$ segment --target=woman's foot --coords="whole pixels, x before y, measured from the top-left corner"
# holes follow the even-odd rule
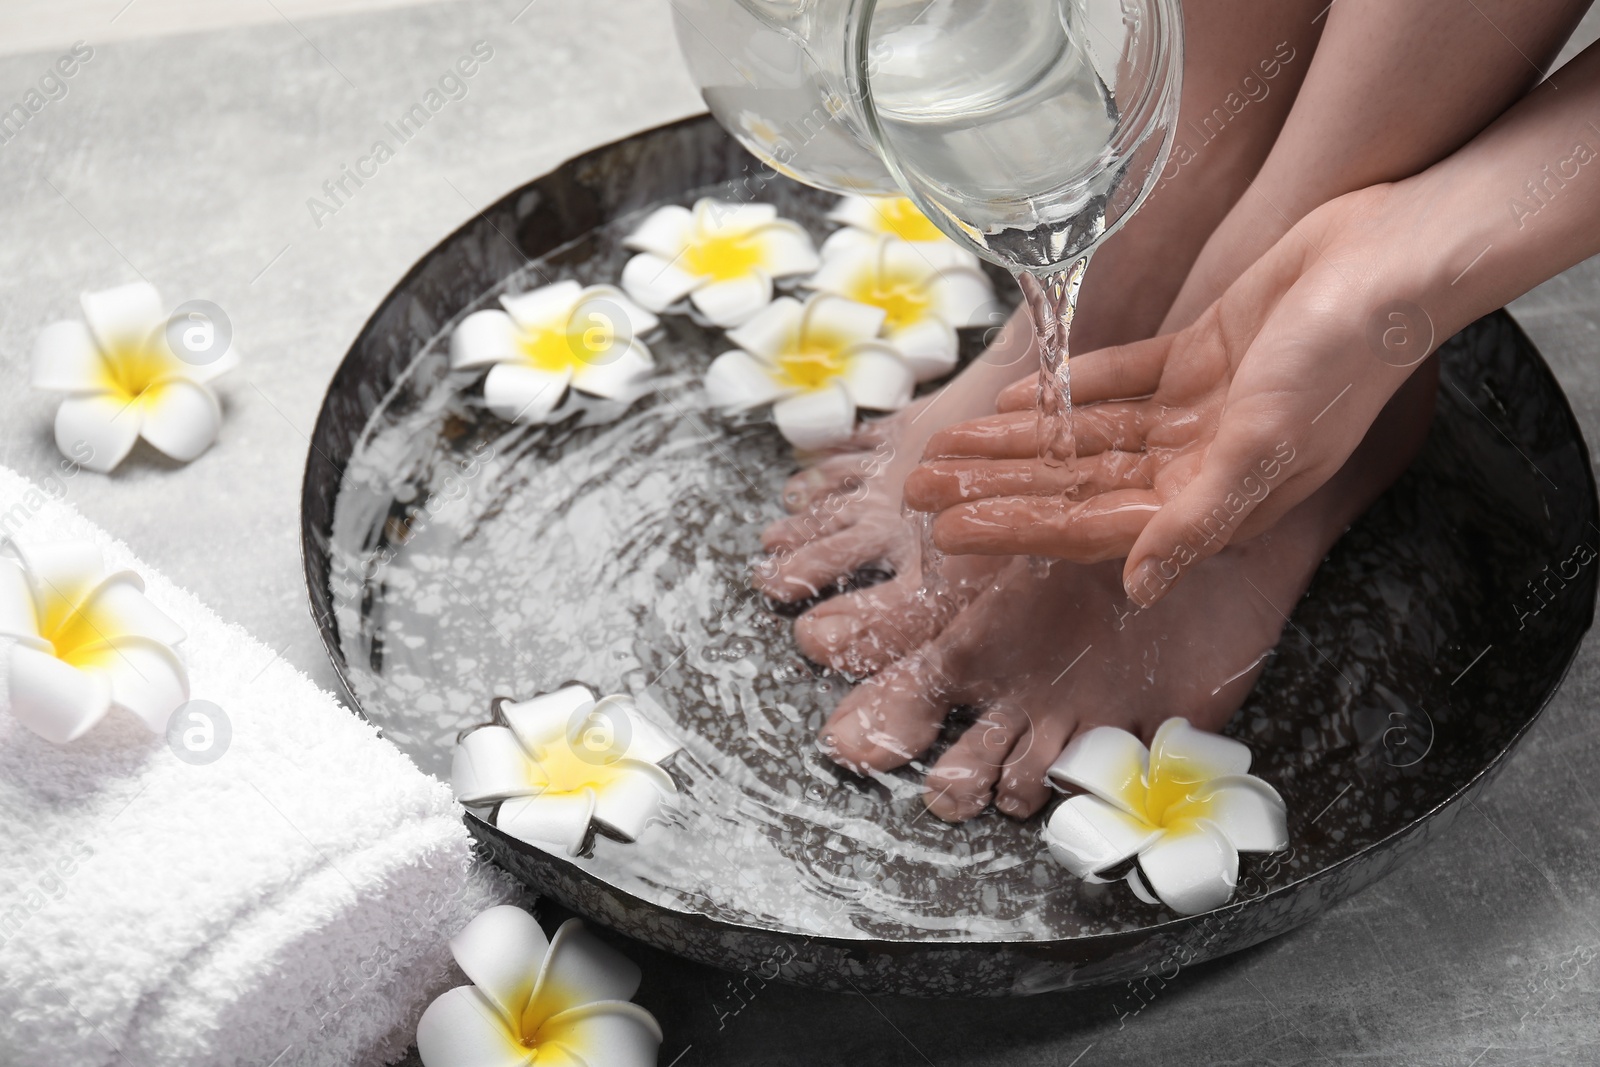
[[[1243,701],[1317,567],[1345,528],[1403,471],[1422,444],[1432,412],[1436,375],[1425,371],[1400,393],[1340,474],[1261,537],[1231,546],[1200,565],[1166,599],[1141,611],[1123,592],[1120,562],[1086,565],[1056,563],[1044,578],[1033,573],[1027,560],[1011,558],[996,579],[931,640],[851,691],[819,733],[819,743],[837,762],[858,772],[887,770],[908,763],[932,747],[953,707],[976,707],[978,717],[927,773],[925,799],[935,814],[955,822],[974,817],[992,802],[1003,813],[1022,819],[1039,810],[1050,794],[1043,774],[1075,734],[1096,725],[1115,725],[1149,737],[1159,723],[1176,714],[1207,730],[1220,728]]]

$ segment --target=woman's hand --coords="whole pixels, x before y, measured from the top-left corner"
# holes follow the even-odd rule
[[[1175,334],[1086,354],[1071,361],[1077,464],[1049,467],[1037,458],[1034,382],[1023,381],[1000,394],[1000,414],[951,427],[930,439],[922,466],[906,481],[906,501],[918,510],[935,511],[934,540],[951,553],[1046,555],[1085,562],[1131,556],[1125,578],[1133,599],[1151,603],[1192,563],[1266,528],[1321,486],[1344,464],[1384,405],[1437,340],[1421,310],[1394,300],[1418,270],[1404,246],[1389,239],[1409,208],[1394,186],[1379,186],[1334,200],[1311,214],[1227,290],[1194,324]]]

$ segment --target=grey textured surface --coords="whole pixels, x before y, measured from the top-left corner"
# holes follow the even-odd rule
[[[0,151],[0,355],[11,385],[0,392],[0,462],[39,477],[56,462],[49,429],[54,400],[21,386],[27,351],[40,325],[75,312],[75,293],[148,276],[170,301],[205,296],[227,308],[248,363],[221,384],[228,418],[219,445],[194,465],[177,469],[142,449],[111,478],[84,474],[70,482],[70,500],[149,560],[328,686],[334,682],[306,611],[294,529],[305,442],[326,381],[366,314],[418,256],[483,203],[580,150],[697,110],[699,101],[679,69],[664,3],[654,0],[484,0],[100,46],[62,99],[50,103]],[[1404,870],[1294,934],[1143,991],[971,1003],[900,1001],[798,991],[729,976],[634,948],[647,973],[640,999],[663,1021],[663,1065],[724,1064],[1289,1064],[1323,1062],[1481,1067],[1600,1062],[1600,783],[1600,733],[1587,718],[1600,682],[1600,648],[1592,635],[1564,690],[1503,775],[1458,823]],[[1600,441],[1600,262],[1587,262],[1513,307],[1560,377],[1591,441]],[[320,229],[305,205],[479,39],[496,49],[462,100],[449,103]],[[0,59],[0,102],[18,99],[55,58],[52,51]]]

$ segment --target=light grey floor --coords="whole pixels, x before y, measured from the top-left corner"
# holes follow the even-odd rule
[[[306,610],[296,538],[299,483],[309,432],[328,378],[368,312],[417,257],[486,202],[578,151],[700,109],[676,57],[664,0],[474,0],[323,18],[302,17],[195,35],[105,42],[68,85],[0,153],[0,462],[39,477],[56,462],[49,428],[54,401],[24,387],[31,338],[46,321],[74,314],[77,292],[147,277],[171,300],[205,296],[227,309],[248,362],[222,384],[228,415],[219,446],[194,465],[178,469],[142,452],[110,478],[84,474],[71,482],[71,502],[326,685],[334,684]],[[1398,874],[1295,933],[1237,957],[1187,973],[1123,1026],[1108,1000],[1061,997],[955,1004],[840,997],[768,986],[737,1012],[724,975],[645,951],[645,1001],[667,1031],[661,1063],[1035,1065],[1364,1063],[1476,1067],[1600,1063],[1600,731],[1588,719],[1600,685],[1600,655],[1592,635],[1563,691],[1501,778],[1443,839]],[[1589,262],[1538,290],[1513,309],[1560,375],[1591,441],[1600,441],[1600,262]],[[495,49],[465,98],[448,106],[335,215],[316,226],[305,204],[479,39]],[[0,109],[19,99],[55,59],[55,50],[0,57]]]

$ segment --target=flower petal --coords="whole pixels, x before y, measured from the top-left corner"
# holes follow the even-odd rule
[[[941,269],[928,286],[934,311],[955,327],[972,327],[994,324],[1000,321],[1001,307],[986,276],[979,270],[960,267]]]
[[[678,256],[693,237],[694,219],[693,213],[687,208],[679,205],[666,205],[652,212],[623,242],[626,247],[648,253],[669,261]]]
[[[479,913],[450,942],[451,951],[458,965],[480,992],[492,1001],[505,1020],[520,1020],[528,1006],[550,945],[538,922],[527,911],[512,905],[497,905]]]
[[[215,440],[220,429],[222,413],[219,402],[209,387],[185,377],[169,377],[151,385],[140,397],[139,404],[143,411],[140,433],[149,443],[168,456],[181,462],[189,462],[201,455]]]
[[[500,362],[518,360],[521,354],[518,329],[514,320],[505,312],[496,308],[476,311],[463,319],[452,334],[450,343],[451,367],[457,369],[474,368]]]
[[[642,975],[637,965],[588,931],[580,919],[568,919],[555,933],[544,961],[530,1004],[522,1019],[522,1033],[532,1034],[540,1030],[547,1021],[563,1012],[604,1001],[629,1001],[638,989]],[[587,1053],[574,1049],[589,1062],[611,1064],[608,1058],[592,1059]]]
[[[105,580],[103,555],[96,545],[88,541],[63,541],[23,544],[7,539],[4,550],[20,562],[27,574],[38,613],[40,632],[54,633],[90,594]],[[142,581],[133,577],[142,590]]]
[[[509,799],[502,803],[494,820],[496,826],[513,837],[545,850],[575,856],[579,854],[588,835],[594,804],[593,792],[586,789],[578,793],[562,794],[549,793]]]
[[[55,440],[61,452],[70,457],[78,457],[87,446],[88,456],[80,461],[84,468],[100,473],[110,472],[125,458],[139,436],[142,419],[142,407],[112,393],[68,397],[62,401],[55,418]]]
[[[650,252],[641,252],[628,260],[621,273],[621,285],[627,295],[644,307],[656,312],[662,312],[679,301],[704,282],[705,278],[689,273],[674,262]]]
[[[1136,736],[1125,730],[1108,726],[1097,726],[1075,736],[1045,774],[1058,785],[1068,785],[1083,789],[1129,814],[1142,819],[1146,815],[1144,780],[1149,753]]]
[[[504,727],[491,725],[471,730],[462,736],[453,753],[451,781],[455,795],[463,804],[479,804],[532,793],[537,788],[530,774],[530,759],[512,731]]]
[[[762,269],[772,277],[785,277],[817,270],[821,261],[809,234],[797,224],[789,220],[779,219],[757,229],[751,235],[760,251]]]
[[[1160,821],[1168,807],[1196,792],[1196,787],[1218,777],[1247,774],[1252,758],[1248,747],[1237,741],[1194,728],[1187,720],[1174,717],[1164,722],[1152,739],[1148,768],[1145,810],[1153,820]]]
[[[791,297],[779,297],[746,322],[728,333],[728,338],[747,352],[771,365],[778,356],[798,334],[803,316],[803,304]]]
[[[491,368],[483,383],[483,392],[486,404],[495,415],[509,422],[536,423],[545,419],[561,402],[572,376],[571,371],[554,373],[521,363],[498,363]]]
[[[840,256],[852,258],[861,253],[875,251],[879,237],[860,228],[846,227],[831,234],[825,239],[820,249],[820,255],[825,266]]]
[[[56,642],[67,647],[86,647],[115,637],[138,636],[169,646],[181,643],[186,636],[184,630],[145,596],[143,580],[135,572],[124,570],[106,576],[79,598],[75,623],[76,635],[63,633],[60,623],[56,629]]]
[[[676,787],[670,776],[653,764],[631,760],[623,760],[611,765],[612,775],[604,784],[597,787],[593,818],[629,841],[637,840],[652,819],[659,818],[663,803],[676,794]]]
[[[583,287],[578,281],[568,280],[540,287],[525,293],[501,295],[500,303],[519,327],[529,333],[552,328],[564,328],[583,291]]]
[[[230,342],[226,350],[203,363],[190,363],[173,350],[168,334],[164,330],[153,339],[170,362],[170,374],[200,383],[212,382],[240,364],[241,358],[238,348]]]
[[[842,385],[834,384],[822,389],[794,395],[778,401],[773,407],[773,417],[782,435],[801,450],[814,450],[838,444],[848,439],[854,430],[856,418],[855,405]]]
[[[819,291],[845,296],[871,281],[877,272],[875,246],[869,243],[835,253],[824,260],[815,273],[803,283],[806,287]],[[861,231],[840,231],[859,234]]]
[[[16,638],[32,644],[41,640],[32,586],[21,565],[12,559],[0,558],[0,637]]]
[[[109,680],[102,676],[81,671],[46,652],[19,644],[10,651],[9,687],[10,711],[23,725],[52,743],[63,744],[80,737],[104,717],[111,706],[111,689]]]
[[[1144,903],[1152,905],[1160,905],[1161,901],[1145,884],[1136,865],[1127,872],[1123,879],[1137,898]]]
[[[501,704],[500,714],[520,742],[529,750],[535,751],[547,744],[566,737],[570,725],[581,720],[580,712],[595,704],[595,696],[586,686],[572,685],[522,702]]]
[[[844,373],[841,377],[842,383],[857,406],[880,411],[897,410],[910,402],[916,379],[911,368],[892,348],[882,344],[858,345],[848,356]]]
[[[734,236],[745,233],[772,222],[777,218],[777,207],[768,203],[739,203],[722,201],[711,198],[703,198],[694,205],[693,218],[695,230],[700,235]]]
[[[635,338],[656,328],[660,322],[658,317],[632,300],[619,288],[609,285],[594,285],[585,289],[572,313],[573,318],[581,318],[591,304],[600,305],[602,311],[609,315],[619,310],[627,320],[627,327],[623,328],[621,323],[612,324],[613,332]]]
[[[1164,831],[1089,794],[1081,794],[1067,799],[1055,809],[1045,827],[1044,838],[1052,856],[1077,877],[1089,878],[1132,857],[1160,836]]]
[[[571,386],[583,393],[608,399],[618,399],[629,393],[635,385],[650,374],[654,368],[654,362],[649,350],[643,343],[635,340],[625,345],[615,345],[606,353],[596,356],[595,363],[583,362],[573,373]]]
[[[591,715],[620,718],[625,717],[629,734],[623,758],[651,763],[660,763],[681,749],[682,744],[646,718],[630,695],[610,695],[599,701]]]
[[[877,205],[871,200],[865,197],[854,195],[844,195],[827,215],[829,219],[871,234],[875,234],[885,229],[884,217]]]
[[[31,383],[35,388],[74,393],[107,391],[109,384],[110,370],[87,326],[82,322],[74,320],[53,323],[43,328],[35,342],[32,357]]]
[[[912,324],[890,332],[887,339],[910,367],[917,382],[929,381],[949,373],[958,361],[959,341],[955,331],[946,321],[936,316],[927,316]]]
[[[136,282],[111,289],[82,294],[80,304],[88,327],[103,353],[145,346],[165,322],[166,314],[156,289],[147,282]]]
[[[831,345],[844,345],[866,341],[877,337],[887,315],[883,308],[857,302],[834,294],[822,293],[806,303],[806,315],[801,327],[804,337],[826,337]]]
[[[1166,813],[1169,825],[1174,821],[1204,818],[1222,832],[1235,849],[1242,851],[1276,851],[1287,847],[1286,804],[1271,785],[1257,777],[1242,775],[1217,778],[1208,783],[1205,792],[1171,806]]]
[[[136,715],[152,732],[164,733],[173,712],[189,699],[189,684],[186,669],[173,651],[161,643],[137,636],[121,636],[73,653],[70,661],[82,671],[103,677],[109,682],[112,703]]]
[[[659,1025],[651,1014],[640,1006],[619,1001],[606,1001],[576,1007],[548,1020],[540,1030],[541,1042],[548,1041],[567,1051],[584,1064],[608,1067],[656,1067],[662,1036]],[[541,1053],[539,1067],[546,1067]]]
[[[707,371],[704,384],[710,401],[715,406],[729,413],[742,411],[768,403],[784,395],[787,390],[779,384],[771,368],[743,350],[732,350],[717,357]]]
[[[1238,853],[1217,828],[1202,819],[1188,826],[1170,830],[1141,853],[1138,861],[1145,883],[1168,907],[1183,914],[1196,914],[1222,906],[1231,898],[1237,881]]]
[[[537,1051],[522,1044],[508,1022],[500,1017],[492,1001],[473,986],[461,986],[448,991],[433,1001],[418,1021],[416,1035],[419,1056],[425,1067],[523,1067],[533,1062]]]
[[[771,278],[764,272],[758,270],[740,277],[706,283],[695,289],[690,295],[690,299],[697,309],[715,324],[727,328],[747,323],[771,302],[773,291]]]

